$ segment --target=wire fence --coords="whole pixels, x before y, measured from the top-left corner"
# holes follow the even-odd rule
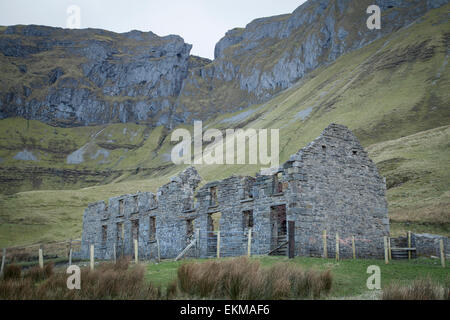
[[[6,264],[22,262],[29,262],[31,263],[39,261],[39,249],[42,249],[43,258],[47,260],[50,259],[69,258],[70,250],[71,248],[73,253],[81,250],[81,239],[70,239],[64,241],[18,246],[4,248],[3,250],[0,250],[0,257],[3,261],[3,255],[5,252],[5,262]]]
[[[200,231],[199,236],[201,241],[206,241],[207,257],[227,257],[243,255],[248,255],[249,249],[251,253],[252,246],[255,242],[255,238],[259,234],[254,231],[245,230],[241,231]]]
[[[353,235],[334,233],[323,231],[307,238],[295,238],[289,246],[288,235],[273,238],[273,235],[261,234],[251,229],[239,231],[216,231],[198,230],[190,240],[197,239],[197,244],[187,251],[185,257],[204,257],[206,247],[206,257],[210,258],[268,254],[274,251],[276,255],[288,255],[288,247],[293,246],[293,256],[304,256],[343,259],[377,258],[384,259],[387,264],[390,260],[403,259],[416,259],[418,251],[432,252],[426,256],[434,255],[441,260],[441,265],[445,267],[449,250],[448,238],[443,237],[425,241],[418,235],[409,233],[404,237],[393,238],[387,237],[366,238],[362,235]],[[5,254],[4,264],[19,263],[38,263],[40,251],[42,252],[42,258],[46,260],[69,258],[70,250],[74,253],[81,251],[81,239],[71,239],[65,241],[10,247],[0,250],[0,261]],[[260,250],[261,244],[266,240],[264,252]],[[302,234],[296,230],[296,235]],[[159,242],[158,245],[158,257],[159,255]],[[279,247],[284,247],[280,251]]]

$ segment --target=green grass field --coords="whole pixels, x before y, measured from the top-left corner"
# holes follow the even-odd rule
[[[381,289],[392,283],[408,284],[415,279],[429,277],[437,282],[444,284],[450,280],[450,275],[449,268],[443,269],[438,259],[434,259],[420,258],[409,261],[405,260],[395,260],[386,265],[383,260],[367,260],[363,259],[355,260],[342,260],[337,262],[333,259],[329,259],[305,257],[297,257],[291,260],[284,257],[257,256],[250,259],[260,261],[262,267],[266,268],[278,262],[286,262],[294,264],[306,269],[312,269],[324,271],[330,269],[332,273],[334,281],[332,290],[328,298],[333,299],[343,299],[347,298],[362,299],[371,299],[378,298],[379,292],[374,292],[367,289],[366,283],[368,278],[371,274],[367,274],[367,268],[372,265],[376,265],[380,267],[381,271]],[[149,263],[147,266],[147,274],[146,279],[158,286],[164,288],[172,281],[176,279],[177,269],[181,264],[191,261],[206,261],[206,259],[191,259],[182,261],[163,261],[159,264]]]

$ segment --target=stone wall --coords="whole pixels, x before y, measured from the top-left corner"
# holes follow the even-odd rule
[[[416,248],[416,254],[419,256],[433,256],[440,257],[440,239],[444,240],[444,251],[445,255],[450,256],[450,239],[444,236],[437,235],[425,233],[426,234],[416,234],[412,233],[411,238],[412,246]]]
[[[200,181],[200,177],[194,168],[188,168],[176,177],[172,178],[169,183],[159,188],[157,193],[143,192],[133,195],[129,194],[109,199],[108,206],[102,201],[90,205],[85,211],[83,221],[82,250],[81,256],[89,257],[89,245],[94,244],[96,257],[102,259],[112,259],[114,250],[114,244],[116,244],[116,254],[133,255],[134,247],[133,241],[136,237],[139,242],[139,257],[148,259],[157,257],[157,246],[156,239],[159,239],[161,259],[175,256],[186,247],[186,219],[192,212],[194,191]],[[151,232],[151,219],[155,219],[156,235]],[[189,209],[185,209],[186,202],[190,205]],[[106,239],[103,233],[106,226]],[[121,228],[123,224],[123,237]]]
[[[330,257],[335,255],[335,234],[340,233],[340,257],[352,256],[351,239],[355,235],[357,257],[383,257],[383,237],[389,235],[389,223],[385,193],[385,179],[380,176],[376,167],[353,134],[344,126],[331,123],[318,138],[290,158],[285,164],[268,175],[258,174],[254,177],[233,176],[220,181],[209,182],[197,190],[201,179],[195,168],[189,167],[165,185],[159,188],[156,194],[147,192],[111,198],[107,206],[103,201],[92,204],[85,210],[83,223],[82,256],[89,257],[88,244],[94,244],[96,258],[111,259],[116,244],[116,254],[133,255],[133,239],[139,239],[139,256],[144,259],[156,258],[158,238],[161,258],[174,258],[194,239],[197,232],[199,236],[195,247],[188,252],[187,256],[210,257],[215,255],[217,248],[217,231],[220,231],[220,256],[235,256],[247,254],[248,229],[252,230],[251,254],[266,254],[287,240],[287,221],[295,221],[295,255],[321,256],[323,252],[322,232],[326,230],[328,234],[328,252]],[[123,238],[121,229],[123,224]]]
[[[334,255],[335,247],[335,233],[339,233],[341,241],[341,257],[348,257],[352,255],[351,244],[351,237],[356,236],[356,250],[360,256],[369,257],[381,257],[383,253],[383,236],[389,236],[389,223],[386,196],[385,179],[379,175],[378,170],[356,138],[346,127],[332,124],[324,130],[320,137],[291,157],[284,167],[288,173],[289,187],[291,201],[288,219],[296,221],[296,241],[304,245],[300,247],[300,255],[314,255],[323,250],[323,242],[319,241],[322,231],[326,229],[331,238],[328,242],[328,253]]]

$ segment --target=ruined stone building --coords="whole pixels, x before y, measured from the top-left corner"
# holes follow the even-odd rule
[[[89,258],[89,245],[94,244],[96,258],[111,259],[116,249],[116,255],[133,255],[134,238],[138,240],[139,259],[154,259],[159,254],[161,258],[175,258],[195,238],[196,244],[187,252],[187,256],[206,257],[216,256],[217,231],[220,231],[220,256],[235,256],[247,254],[248,231],[251,227],[251,254],[268,254],[287,238],[287,221],[295,221],[295,255],[310,256],[321,256],[323,251],[323,230],[327,231],[328,236],[327,247],[329,255],[333,256],[336,248],[335,234],[340,233],[340,257],[352,257],[351,237],[355,236],[357,257],[382,257],[384,253],[383,236],[389,236],[389,225],[385,181],[352,132],[344,126],[331,123],[318,138],[296,153],[272,175],[235,176],[219,181],[210,182],[198,188],[201,178],[195,168],[189,167],[158,189],[157,193],[143,192],[111,198],[107,203],[101,201],[89,205],[84,214],[81,256]]]

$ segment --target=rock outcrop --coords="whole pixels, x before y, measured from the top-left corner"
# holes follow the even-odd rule
[[[6,69],[0,80],[0,118],[12,116],[20,116],[58,125],[79,125],[100,124],[112,122],[148,122],[155,125],[166,125],[174,100],[178,95],[184,79],[187,75],[191,46],[185,43],[181,37],[172,35],[165,37],[160,37],[150,32],[133,31],[128,33],[118,34],[101,30],[70,30],[38,26],[12,26],[6,28],[0,35],[0,60]]]
[[[309,0],[290,14],[257,19],[248,24],[245,28],[236,28],[229,31],[216,45],[214,62],[191,72],[185,81],[177,105],[178,113],[182,114],[187,111],[202,110],[191,114],[191,118],[206,118],[219,111],[229,112],[242,109],[252,104],[265,102],[275,94],[291,86],[305,75],[319,67],[332,63],[343,54],[360,48],[394,31],[411,24],[430,10],[446,4],[449,0],[436,0],[432,1],[414,0],[405,1],[395,0]],[[382,26],[380,30],[368,30],[366,22],[370,15],[366,13],[368,6],[374,4],[380,6]]]

